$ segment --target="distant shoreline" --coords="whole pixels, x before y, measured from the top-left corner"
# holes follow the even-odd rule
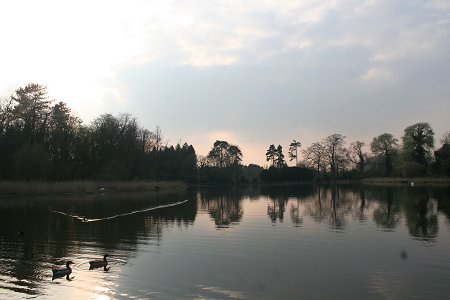
[[[421,185],[434,184],[439,184],[450,185],[450,177],[416,177],[412,178],[392,177],[380,178],[370,178],[362,179],[361,182],[367,184],[406,184],[411,185],[412,183]]]
[[[58,182],[42,181],[0,181],[0,196],[39,195],[62,195],[85,194],[90,194],[110,192],[155,192],[164,191],[183,190],[187,189],[187,185],[180,181],[62,181]]]
[[[179,191],[185,190],[189,187],[232,187],[234,184],[226,183],[203,184],[199,183],[189,184],[179,181],[62,181],[58,182],[42,181],[0,181],[0,197],[10,196],[71,195],[81,194],[90,194],[112,192],[156,192]],[[450,185],[450,177],[421,177],[413,178],[391,177],[380,177],[378,178],[371,178],[347,180],[336,180],[335,184],[355,184],[378,185],[411,185],[413,181],[415,185]],[[288,182],[260,182],[256,184],[241,184],[237,186],[291,186],[309,184],[331,184],[332,180],[322,180],[318,181]]]
[[[420,177],[414,178],[392,177],[378,177],[374,178],[350,179],[336,179],[335,184],[355,184],[378,185],[411,185],[411,181],[416,185],[450,185],[450,177]],[[328,179],[324,180],[318,180],[300,181],[296,182],[290,181],[263,182],[239,184],[236,186],[292,186],[310,184],[323,184],[327,185],[332,184],[332,180]],[[191,187],[230,187],[235,186],[231,183],[221,183],[200,183],[188,185]]]

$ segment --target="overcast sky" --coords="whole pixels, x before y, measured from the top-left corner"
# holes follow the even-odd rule
[[[194,145],[198,155],[206,155],[216,138],[239,145],[244,155],[244,163],[266,164],[265,153],[270,144],[281,144],[287,153],[289,143],[294,139],[301,141],[303,149],[333,133],[342,133],[348,142],[359,140],[370,142],[374,136],[388,131],[400,139],[404,128],[417,122],[428,121],[435,130],[437,141],[450,126],[450,1],[397,0],[373,1],[302,1],[298,0],[220,1],[211,0],[147,1],[54,1],[0,1],[0,95],[5,96],[17,88],[31,82],[47,85],[51,97],[64,102],[87,124],[100,114],[129,112],[134,115],[142,127],[152,130],[159,125],[168,143],[186,142]]]

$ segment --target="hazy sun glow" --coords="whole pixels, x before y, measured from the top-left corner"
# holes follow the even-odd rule
[[[446,1],[419,2],[346,1],[261,1],[255,2],[215,1],[80,1],[4,1],[0,5],[0,35],[3,41],[0,58],[0,96],[6,96],[18,87],[33,82],[47,85],[52,98],[66,102],[78,116],[87,123],[101,114],[127,112],[137,116],[143,126],[150,129],[160,125],[170,141],[183,140],[201,149],[198,154],[203,154],[210,142],[227,136],[210,137],[210,133],[233,132],[229,142],[241,145],[246,162],[265,163],[264,148],[273,143],[287,145],[293,139],[301,140],[304,146],[335,132],[341,132],[351,139],[362,138],[367,142],[377,134],[390,132],[399,137],[405,127],[415,122],[429,121],[438,135],[448,130],[448,112],[432,108],[448,106],[449,50],[450,7]],[[386,112],[379,101],[389,102],[394,108]],[[414,104],[427,100],[427,106]],[[401,108],[402,116],[394,115]]]

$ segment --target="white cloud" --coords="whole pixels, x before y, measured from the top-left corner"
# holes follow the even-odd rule
[[[373,67],[366,71],[360,78],[363,81],[389,82],[392,83],[396,78],[393,73],[389,70],[381,67]]]

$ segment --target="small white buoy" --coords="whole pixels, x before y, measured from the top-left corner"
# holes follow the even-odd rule
[[[411,181],[410,183],[411,187],[414,187],[414,181]]]

